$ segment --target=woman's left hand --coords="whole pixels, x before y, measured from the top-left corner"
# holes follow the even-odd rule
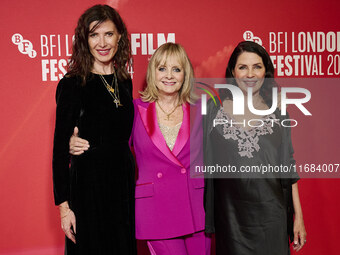
[[[297,251],[301,250],[306,243],[306,237],[307,233],[306,232],[304,222],[302,217],[296,217],[294,220],[294,239],[293,248],[296,252]]]
[[[76,243],[76,237],[75,239],[76,229],[76,220],[74,212],[70,209],[67,200],[59,205],[59,209],[61,220],[61,227],[65,234],[72,242]]]

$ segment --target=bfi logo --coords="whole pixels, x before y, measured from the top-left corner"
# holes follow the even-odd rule
[[[12,36],[12,43],[18,46],[18,49],[20,53],[27,55],[31,58],[35,58],[37,56],[37,52],[33,49],[33,44],[28,40],[24,39],[22,35],[18,33],[17,33]]]
[[[262,46],[262,41],[260,37],[254,36],[253,32],[249,31],[245,31],[243,34],[243,39],[246,41],[252,41],[256,43],[257,43]]]

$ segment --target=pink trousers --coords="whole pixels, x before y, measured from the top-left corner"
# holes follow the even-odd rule
[[[147,244],[149,248],[151,255],[210,255],[211,238],[205,235],[204,231],[200,231],[192,234],[175,238],[169,239],[156,240],[148,241]]]

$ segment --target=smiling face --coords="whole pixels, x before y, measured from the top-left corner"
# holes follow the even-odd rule
[[[155,78],[156,82],[156,86],[158,90],[160,96],[163,95],[177,95],[181,88],[183,84],[185,76],[184,69],[180,64],[177,57],[169,55],[165,61],[165,58],[157,68],[156,66]]]
[[[246,94],[249,87],[253,87],[253,94],[258,93],[263,84],[266,72],[263,62],[261,57],[255,53],[249,52],[243,52],[238,56],[235,67],[232,73],[238,85],[242,91]]]
[[[116,53],[118,49],[118,43],[121,36],[118,32],[113,22],[109,20],[106,20],[99,25],[94,31],[92,31],[93,27],[97,24],[98,21],[94,21],[91,23],[89,28],[90,32],[88,38],[88,43],[90,51],[93,57],[94,57],[93,70],[101,70],[105,66],[112,65],[112,60]]]

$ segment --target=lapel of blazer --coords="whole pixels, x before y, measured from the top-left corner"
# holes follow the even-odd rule
[[[142,121],[148,135],[153,143],[159,150],[161,152],[171,161],[176,164],[182,167],[184,167],[167,145],[158,125],[157,120],[157,115],[155,106],[155,102],[153,102],[148,104],[145,106],[138,104],[138,110]],[[185,138],[187,130],[183,131],[182,130],[183,136]],[[182,142],[180,142],[178,146],[179,148],[183,148]],[[184,116],[183,118],[183,123],[184,121]],[[179,150],[178,153],[180,152]]]
[[[172,152],[176,157],[180,153],[183,148],[188,141],[190,134],[190,115],[189,104],[185,103],[182,107],[183,109],[183,119],[182,124],[179,131],[174,147]]]

